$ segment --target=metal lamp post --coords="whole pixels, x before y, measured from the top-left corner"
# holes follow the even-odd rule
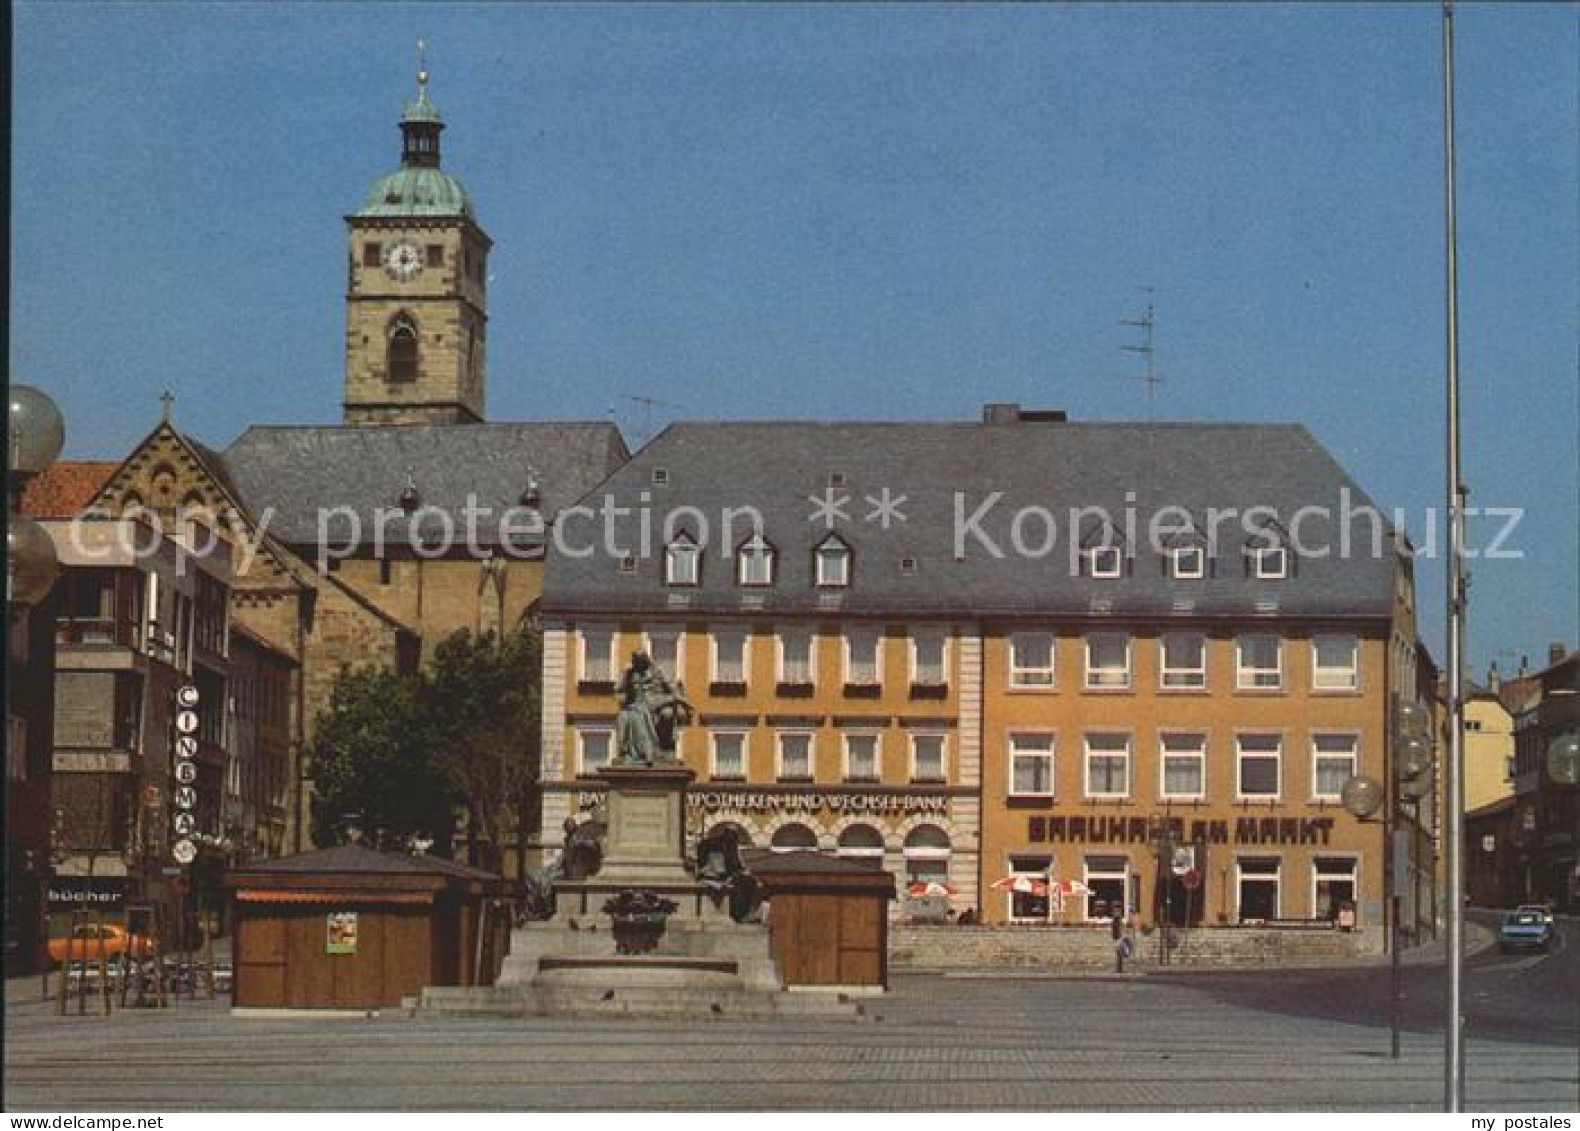
[[[20,514],[20,498],[27,483],[56,460],[64,444],[64,420],[51,398],[32,386],[16,385],[9,390],[6,441],[7,485],[7,622],[20,617],[25,625],[32,608],[47,597],[59,573],[59,560],[52,540],[44,527]],[[48,887],[53,871],[55,847],[53,825],[49,843],[43,850],[26,853],[25,863],[35,871],[38,895],[39,957],[47,994]],[[52,683],[46,692],[50,701],[36,705],[40,717],[53,716]],[[4,693],[8,719],[10,714],[11,680],[6,680]],[[26,659],[8,655],[8,659],[25,665]]]
[[[1388,948],[1390,956],[1390,1055],[1394,1060],[1401,1057],[1400,1009],[1402,978],[1400,954],[1400,901],[1397,894],[1397,879],[1393,875],[1392,839],[1395,827],[1396,805],[1392,804],[1385,786],[1372,777],[1357,775],[1347,779],[1341,790],[1341,803],[1345,810],[1361,822],[1372,822],[1379,811],[1383,811],[1384,839],[1390,850],[1385,856],[1389,902],[1388,927]]]

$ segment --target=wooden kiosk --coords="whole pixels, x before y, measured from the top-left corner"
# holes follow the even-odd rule
[[[233,920],[234,1008],[367,1010],[395,1006],[429,986],[491,985],[507,948],[511,924],[503,880],[496,875],[435,857],[384,853],[354,844],[255,863],[228,873],[223,884],[231,893]]]

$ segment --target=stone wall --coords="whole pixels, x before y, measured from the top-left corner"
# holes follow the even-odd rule
[[[1108,928],[1051,928],[1032,926],[929,926],[896,924],[890,930],[890,964],[896,972],[1005,970],[1023,973],[1114,969],[1114,945]],[[1381,929],[1355,931],[1237,928],[1205,928],[1170,932],[1169,964],[1187,966],[1331,965],[1377,956],[1383,951]],[[1156,969],[1164,957],[1160,933],[1132,935],[1135,965]]]

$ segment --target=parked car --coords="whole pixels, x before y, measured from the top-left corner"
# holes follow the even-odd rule
[[[1528,912],[1538,913],[1543,916],[1545,922],[1552,928],[1555,924],[1553,908],[1551,904],[1522,904],[1514,910],[1519,913]]]
[[[1540,909],[1518,909],[1505,914],[1499,933],[1500,948],[1505,952],[1521,948],[1534,948],[1545,952],[1549,947],[1554,929]]]
[[[47,942],[48,957],[57,964],[70,960],[75,964],[85,960],[96,963],[101,959],[116,959],[129,953],[134,957],[143,958],[152,954],[157,948],[155,940],[150,937],[128,932],[125,927],[114,924],[78,925],[69,936],[52,937]]]

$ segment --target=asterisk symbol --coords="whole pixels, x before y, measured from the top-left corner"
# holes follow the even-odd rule
[[[864,517],[867,522],[879,522],[886,531],[892,523],[905,523],[908,517],[899,509],[909,498],[905,495],[893,495],[888,487],[884,487],[878,496],[865,495],[865,500],[873,509]]]
[[[821,498],[817,496],[807,496],[808,501],[813,504],[813,510],[807,520],[812,523],[822,522],[831,531],[839,520],[852,521],[850,516],[844,509],[851,501],[851,495],[837,492],[835,488],[830,487],[825,489]]]

